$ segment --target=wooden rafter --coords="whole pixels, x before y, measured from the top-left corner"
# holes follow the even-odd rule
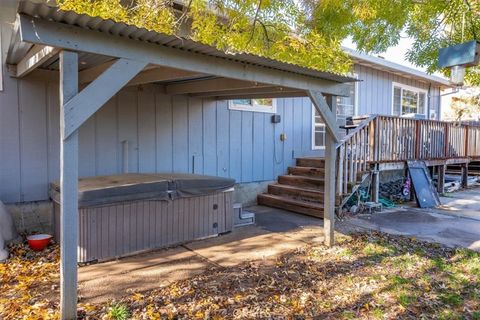
[[[34,45],[27,53],[17,65],[16,67],[15,74],[16,77],[20,78],[25,76],[47,61],[58,53],[60,49],[49,46],[41,45]]]

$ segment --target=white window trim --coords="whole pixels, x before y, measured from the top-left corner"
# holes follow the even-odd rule
[[[392,82],[392,89],[391,110],[391,115],[394,115],[394,91],[395,87],[399,87],[399,88],[419,93],[424,93],[425,95],[424,115],[425,115],[427,119],[429,119],[428,114],[428,90],[408,85],[402,83]],[[403,90],[402,89],[400,98],[402,102],[403,92]],[[398,115],[402,117],[402,114]],[[402,110],[400,110],[401,114]],[[418,109],[418,104],[417,107]]]
[[[311,106],[312,110],[312,115],[311,120],[312,118],[311,137],[311,150],[324,150],[326,146],[316,146],[315,143],[315,107],[312,102]],[[354,103],[354,116],[358,115],[359,105],[359,81],[358,81],[354,83],[355,88]],[[359,77],[357,73],[355,73],[351,75],[351,76],[357,79],[359,79]]]
[[[277,103],[276,98],[272,99],[272,106],[261,105],[255,104],[251,105],[247,105],[235,104],[234,101],[236,100],[229,100],[229,109],[232,110],[247,111],[258,112],[267,113],[271,113],[273,114],[277,112]],[[252,99],[253,102],[256,99]]]
[[[325,148],[325,146],[316,146],[315,143],[315,107],[312,102],[312,115],[311,120],[312,118],[311,138],[312,150],[324,150]],[[325,126],[324,124],[323,126]]]

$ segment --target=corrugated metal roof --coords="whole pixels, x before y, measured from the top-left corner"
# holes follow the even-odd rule
[[[344,51],[348,53],[353,60],[360,65],[364,65],[378,69],[395,73],[404,76],[424,81],[438,85],[442,87],[453,87],[451,83],[447,79],[433,75],[428,74],[424,72],[390,61],[377,57],[372,56],[349,48],[343,48]]]
[[[81,28],[99,31],[109,34],[113,36],[127,37],[134,40],[153,43],[164,46],[221,58],[247,64],[270,68],[332,81],[341,83],[358,81],[354,78],[329,72],[320,71],[255,55],[244,53],[240,53],[236,54],[223,52],[215,48],[192,40],[148,30],[144,28],[140,28],[120,22],[116,22],[82,14],[78,14],[72,11],[63,11],[54,6],[36,2],[28,1],[21,1],[17,12],[35,17],[76,26]]]

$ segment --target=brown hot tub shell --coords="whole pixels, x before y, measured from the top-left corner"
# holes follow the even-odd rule
[[[78,262],[86,262],[107,260],[149,250],[172,246],[198,239],[209,237],[231,231],[233,226],[233,179],[187,174],[125,174],[79,179],[79,233]],[[50,185],[50,194],[54,204],[54,234],[56,239],[60,241],[60,190],[58,182]]]

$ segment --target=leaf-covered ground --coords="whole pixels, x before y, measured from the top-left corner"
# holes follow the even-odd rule
[[[126,293],[124,299],[107,305],[79,305],[79,317],[87,319],[104,319],[115,314],[138,319],[176,318],[185,319],[234,319],[259,318],[301,319],[305,318],[354,319],[360,318],[367,319],[480,319],[480,254],[465,249],[449,249],[410,238],[374,233],[364,233],[342,238],[336,248],[306,247],[285,255],[270,263],[252,263],[230,268],[214,268],[199,276],[148,292]],[[33,253],[23,246],[15,246],[13,250],[13,257],[6,263],[0,265],[0,314],[7,319],[45,319],[58,317],[58,249],[53,245],[47,252]]]

